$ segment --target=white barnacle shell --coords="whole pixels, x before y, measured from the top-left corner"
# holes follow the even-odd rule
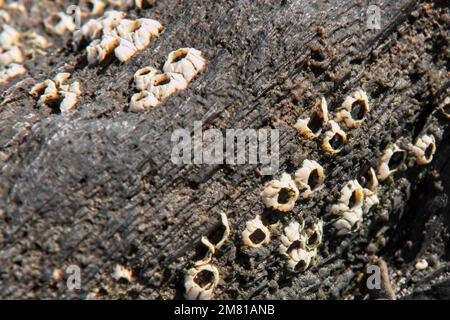
[[[406,154],[404,150],[401,149],[395,144],[386,149],[380,160],[379,160],[377,176],[380,181],[384,181],[392,174],[396,172],[401,164],[404,160]]]
[[[306,242],[305,245],[308,250],[313,250],[318,248],[322,242],[323,232],[323,221],[318,219],[316,219],[312,225],[312,226],[305,229],[306,238]]]
[[[333,224],[333,225],[336,230],[336,235],[340,236],[348,234],[352,231],[352,226],[350,222],[343,218],[339,219]]]
[[[324,168],[314,160],[305,159],[303,162],[302,167],[296,171],[294,176],[294,180],[300,191],[300,198],[307,198],[312,197],[313,193],[323,188],[323,183],[325,179]]]
[[[306,271],[311,264],[313,260],[313,258],[315,258],[317,254],[317,250],[315,249],[311,251],[305,250],[307,249],[298,248],[293,250],[292,250],[289,255],[289,259],[287,261],[287,267],[291,272],[295,272],[297,273]]]
[[[78,97],[75,93],[63,91],[61,93],[63,97],[63,99],[61,102],[59,107],[61,112],[66,112],[74,108],[78,101]]]
[[[220,214],[221,218],[221,223],[223,231],[221,236],[219,240],[215,244],[215,248],[218,249],[226,242],[230,235],[230,231],[231,232],[227,216],[225,213],[221,212]]]
[[[375,171],[371,166],[370,168],[364,176],[360,177],[361,184],[364,188],[374,192],[377,190],[378,184],[378,180]]]
[[[289,174],[283,173],[280,180],[273,180],[267,183],[264,189],[261,193],[262,200],[265,206],[272,209],[284,212],[291,211],[294,207],[297,200],[299,196],[299,191],[294,181]]]
[[[150,92],[146,91],[142,91],[133,95],[130,102],[129,109],[132,112],[138,112],[144,110],[145,108],[156,107],[160,105],[160,101]]]
[[[308,138],[312,139],[316,138],[321,134],[323,127],[325,127],[329,120],[328,116],[328,112],[327,103],[324,97],[321,97],[317,102],[314,108],[314,112],[312,116],[304,119],[299,118],[294,126],[300,133]]]
[[[204,257],[200,260],[194,262],[195,267],[196,266],[199,266],[207,264],[211,262],[212,257],[216,251],[216,249],[214,245],[207,239],[208,238],[204,236],[201,238],[201,242],[207,249],[207,251]]]
[[[102,14],[106,6],[106,2],[99,0],[80,0],[80,5],[83,16],[96,16]]]
[[[270,241],[270,232],[268,228],[263,224],[259,215],[252,220],[246,222],[246,227],[242,233],[242,236],[244,244],[252,248],[257,248],[269,243]]]
[[[177,50],[170,53],[163,67],[164,72],[178,73],[183,75],[184,79],[189,82],[204,68],[206,64],[206,60],[202,57],[202,52],[196,49],[190,48],[182,48]]]
[[[159,72],[158,70],[152,67],[145,67],[136,71],[134,75],[134,87],[138,90],[142,91],[148,89],[152,83],[154,76],[155,76],[160,73]]]
[[[159,100],[163,100],[167,98],[171,95],[180,90],[185,90],[187,87],[187,82],[182,75],[174,73],[168,73],[164,72],[166,73],[158,74],[153,76],[152,81],[148,90]]]
[[[16,46],[21,36],[21,35],[17,30],[5,23],[3,23],[2,26],[2,31],[0,34],[0,48],[5,49],[10,49],[14,46]]]
[[[56,86],[61,86],[65,81],[71,77],[71,74],[69,73],[58,73],[53,79],[54,83],[55,81]]]
[[[450,97],[446,97],[439,108],[437,109],[448,119],[450,119]]]
[[[72,32],[76,30],[76,26],[71,17],[66,14],[62,12],[53,12],[44,20],[44,24],[46,31],[52,34],[58,35],[62,35],[68,31],[72,31]]]
[[[115,51],[115,56],[122,62],[126,62],[132,58],[137,52],[137,49],[134,44],[130,41],[123,38],[120,38],[120,42],[118,46],[115,48],[114,53]]]
[[[365,116],[370,110],[368,99],[366,92],[362,90],[357,90],[351,95],[347,97],[344,101],[335,117],[337,121],[344,121],[347,127],[352,128],[356,128],[360,126],[365,120]]]
[[[337,204],[333,205],[331,208],[332,213],[339,214],[343,212],[351,211],[355,211],[361,209],[363,205],[364,199],[364,191],[360,184],[359,184],[357,180],[352,180],[347,182],[341,191],[340,197]]]
[[[102,31],[104,35],[117,35],[116,28],[120,23],[122,19],[126,16],[126,13],[119,11],[111,10],[106,12],[100,20],[102,27]]]
[[[158,36],[163,27],[163,26],[159,21],[152,19],[146,18],[136,19],[143,31],[148,32],[153,36]]]
[[[0,48],[0,66],[7,66],[11,64],[12,63],[22,63],[24,59],[23,60],[23,55],[21,50],[16,46],[14,46],[10,48],[10,49],[3,52],[2,52]]]
[[[430,163],[436,150],[435,139],[433,135],[424,135],[416,141],[415,145],[410,145],[410,149],[413,154],[416,158],[417,164],[424,165]]]
[[[340,127],[335,121],[331,120],[329,122],[330,126],[330,130],[329,130],[324,134],[324,138],[322,144],[323,149],[327,152],[331,153],[332,154],[336,154],[340,152],[342,148],[342,145],[347,139],[346,133],[340,129]]]
[[[112,277],[117,281],[123,279],[124,279],[129,282],[133,281],[132,280],[132,271],[129,269],[121,265],[117,264],[114,269],[113,272]]]
[[[379,204],[379,199],[377,193],[369,189],[365,188],[364,189],[364,196],[363,211],[366,215],[369,212],[372,206]]]
[[[280,238],[281,242],[279,248],[279,252],[285,256],[289,257],[290,252],[294,249],[300,248],[305,249],[306,245],[306,236],[302,234],[304,226],[304,222],[300,223],[296,221],[292,221],[289,225],[284,228],[284,232]]]
[[[214,266],[210,264],[204,264],[206,265],[197,266],[187,270],[184,281],[185,291],[185,295],[186,299],[191,300],[207,300],[212,298],[214,289],[218,285],[219,281],[219,273],[218,269]]]
[[[35,32],[30,32],[32,33],[27,33],[24,35],[28,43],[29,43],[33,46],[41,48],[47,48],[51,45],[50,44],[46,37],[43,36]]]
[[[90,42],[95,39],[99,38],[102,32],[103,28],[103,26],[101,22],[95,19],[91,19],[86,23],[78,30],[73,33],[73,39],[75,43],[79,43],[84,39]]]
[[[99,39],[95,40],[86,48],[87,54],[88,63],[91,64],[104,61],[109,54],[119,45],[120,38],[110,35],[104,35],[101,40]]]
[[[19,64],[13,63],[11,64],[10,64],[6,70],[6,72],[9,78],[11,78],[22,75],[26,74],[27,70],[21,65]]]

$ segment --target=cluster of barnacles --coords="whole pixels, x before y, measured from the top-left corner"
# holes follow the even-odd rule
[[[370,110],[367,94],[362,90],[357,90],[346,98],[335,114],[334,120],[329,120],[327,103],[324,97],[321,97],[314,106],[314,113],[310,117],[298,119],[294,126],[300,133],[310,139],[317,139],[327,127],[327,131],[323,133],[322,149],[332,154],[336,154],[340,152],[344,143],[347,139],[347,135],[341,128],[338,122],[343,122],[347,128],[358,128],[365,120],[365,116]]]
[[[102,17],[95,19],[91,19],[73,34],[73,42],[77,45],[83,42],[88,42],[89,44],[86,49],[88,64],[101,63],[112,53],[123,63],[129,60],[140,51],[144,50],[150,43],[151,39],[158,35],[163,26],[156,20],[146,18],[142,18],[133,20],[125,18],[126,13],[112,10],[105,13]]]
[[[317,249],[320,245],[322,241],[323,231],[323,222],[316,218],[309,226],[305,228],[305,222],[302,218],[300,221],[292,221],[288,226],[284,228],[284,232],[281,236],[281,243],[279,247],[279,252],[287,259],[287,268],[292,272],[303,272],[316,263],[317,259]]]
[[[221,213],[221,227],[220,236],[217,240],[212,237],[203,236],[201,239],[201,244],[206,251],[203,257],[193,263],[193,266],[186,271],[184,282],[185,294],[186,299],[193,300],[203,300],[212,299],[214,288],[218,285],[220,277],[219,271],[217,267],[211,263],[213,256],[217,251],[226,241],[230,235],[230,228],[228,219],[225,213]]]
[[[155,68],[147,66],[137,71],[134,76],[134,86],[139,92],[133,95],[130,102],[130,111],[137,112],[146,108],[159,106],[161,101],[178,91],[187,89],[188,83],[205,67],[206,62],[202,55],[202,52],[193,48],[181,48],[170,53],[163,67],[163,73]]]
[[[61,112],[65,112],[74,108],[78,100],[78,97],[82,94],[80,84],[77,80],[69,84],[64,84],[65,81],[71,77],[71,73],[58,73],[52,80],[48,79],[33,86],[29,93],[34,97],[38,99],[37,104],[39,108],[44,106],[51,107],[58,107]]]

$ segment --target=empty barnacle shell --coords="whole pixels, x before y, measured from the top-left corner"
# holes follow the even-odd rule
[[[281,242],[279,248],[279,252],[284,255],[288,257],[291,251],[298,248],[305,249],[306,247],[306,236],[302,233],[304,226],[304,221],[299,222],[297,221],[292,221],[289,225],[284,228],[284,232],[280,238]]]
[[[337,204],[335,204],[331,207],[331,211],[336,214],[339,214],[343,212],[351,211],[355,211],[361,209],[364,201],[364,191],[360,184],[359,184],[357,180],[352,180],[347,182],[341,191],[340,197]]]
[[[272,209],[284,212],[291,211],[294,207],[297,200],[299,196],[299,191],[294,181],[289,174],[283,173],[280,180],[273,180],[267,183],[264,189],[261,193],[262,200],[265,206]]]
[[[24,34],[24,37],[27,42],[33,46],[45,49],[46,47],[47,49],[50,45],[50,44],[46,37],[42,36],[35,32],[30,32],[32,33],[28,33]]]
[[[7,67],[1,67],[0,65],[0,83],[4,83],[8,81],[9,79],[26,74],[27,71],[22,65],[14,63],[12,63]]]
[[[151,92],[145,91],[141,91],[141,92],[134,94],[131,99],[130,103],[129,110],[133,112],[138,112],[143,110],[146,108],[155,107],[159,106],[160,102]]]
[[[150,87],[147,89],[159,100],[163,100],[167,98],[171,95],[180,90],[185,90],[187,87],[187,82],[182,75],[174,73],[169,73],[165,72],[165,73],[154,75],[151,82]]]
[[[212,298],[214,289],[218,285],[219,281],[219,273],[218,269],[214,266],[210,264],[206,264],[204,265],[198,266],[188,269],[184,281],[185,291],[185,295],[186,299],[193,300],[207,300]]]
[[[300,198],[307,198],[311,196],[315,192],[323,188],[323,183],[325,179],[325,176],[323,167],[315,161],[306,159],[303,162],[302,167],[296,171],[294,176],[294,180],[300,191]]]
[[[414,155],[418,164],[422,165],[430,163],[436,150],[435,139],[433,135],[424,135],[419,138],[415,144],[409,146],[411,151]]]
[[[153,77],[159,73],[160,72],[156,69],[151,67],[145,67],[143,68],[138,70],[134,75],[134,87],[138,90],[142,91],[148,89],[152,83]]]
[[[23,60],[23,55],[21,50],[16,46],[14,46],[7,50],[3,52],[0,48],[0,66],[7,66],[12,63],[22,63],[24,59]]]
[[[336,230],[336,235],[340,236],[345,235],[351,232],[353,228],[353,227],[350,222],[345,219],[341,218],[342,219],[338,219],[333,225]]]
[[[301,248],[297,248],[297,249],[292,250],[289,255],[289,259],[287,261],[287,268],[292,272],[298,273],[299,272],[303,272],[307,270],[312,263],[315,258],[317,254],[317,250],[315,249],[311,251],[306,250]]]
[[[328,122],[328,114],[327,103],[324,97],[321,97],[316,104],[314,108],[314,112],[312,116],[304,119],[298,119],[294,127],[302,134],[311,139],[317,138],[321,134],[323,127],[325,127]]]
[[[53,79],[53,80],[58,87],[62,85],[65,81],[71,77],[71,75],[72,74],[63,72],[64,73],[58,73]]]
[[[312,225],[306,228],[305,227],[306,240],[305,245],[308,250],[313,250],[318,248],[322,242],[323,232],[323,224],[322,220],[316,219],[312,224]]]
[[[81,0],[79,4],[83,16],[96,16],[102,14],[106,6],[106,2],[99,0]]]
[[[103,29],[102,23],[100,21],[93,19],[91,19],[86,23],[78,30],[73,33],[73,41],[77,44],[78,44],[84,39],[90,42],[91,41],[98,38],[101,34]]]
[[[371,166],[364,174],[359,177],[358,181],[363,188],[373,191],[376,191],[378,186],[378,180],[375,171]]]
[[[394,145],[386,149],[379,162],[377,176],[380,181],[386,180],[391,174],[395,173],[404,161],[406,157],[406,152],[398,147],[395,143]]]
[[[224,212],[220,213],[221,217],[221,227],[216,230],[215,231],[213,235],[209,235],[208,238],[210,242],[214,245],[216,249],[218,249],[226,242],[229,237],[231,231],[230,228],[227,216]]]
[[[202,57],[202,52],[196,49],[192,48],[181,48],[170,53],[163,67],[163,72],[179,73],[183,75],[184,79],[189,82],[204,68],[206,64],[206,60]]]
[[[123,38],[120,38],[120,40],[119,44],[114,50],[115,56],[122,62],[126,62],[132,58],[137,52],[137,49],[135,45],[130,41]]]
[[[93,64],[97,62],[101,62],[105,60],[108,55],[112,53],[115,48],[119,45],[120,38],[110,35],[106,35],[100,41],[99,39],[95,40],[86,48],[87,52],[87,58],[89,64]]]
[[[64,35],[68,31],[72,32],[76,30],[76,26],[74,22],[71,17],[66,14],[62,12],[52,12],[44,21],[44,26],[47,32],[57,35]]]
[[[252,248],[258,248],[270,242],[270,232],[268,228],[263,224],[259,215],[252,220],[246,222],[246,227],[242,233],[242,236],[244,244]]]
[[[345,132],[341,130],[339,125],[335,122],[335,121],[331,120],[329,121],[330,127],[330,131],[329,129],[326,133],[325,131],[324,139],[322,143],[322,146],[325,151],[330,153],[332,154],[336,154],[340,152],[342,148],[343,145],[347,139]]]
[[[207,237],[203,236],[201,239],[201,242],[204,247],[206,250],[205,254],[204,252],[204,257],[200,260],[195,261],[194,264],[194,265],[199,266],[206,264],[208,264],[211,260],[216,250],[215,246],[209,241]]]
[[[450,119],[450,97],[446,97],[439,108],[438,109],[445,117]]]
[[[340,121],[344,121],[347,127],[351,128],[355,128],[360,126],[365,120],[365,116],[370,110],[367,94],[362,90],[357,90],[350,96],[346,97],[343,103],[339,109],[339,111],[336,115],[336,120]]]

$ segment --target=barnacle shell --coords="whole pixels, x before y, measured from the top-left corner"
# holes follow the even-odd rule
[[[157,69],[150,67],[145,67],[143,68],[138,70],[134,75],[134,86],[136,89],[141,91],[146,90],[149,88],[155,75],[159,74],[159,72]]]
[[[187,87],[187,83],[183,76],[179,74],[173,73],[164,73],[158,74],[153,76],[152,81],[148,90],[159,100],[163,100],[167,98],[174,93],[179,90],[185,90]]]
[[[322,241],[323,233],[323,224],[322,220],[316,219],[312,225],[312,226],[305,229],[306,239],[306,248],[311,251],[312,250],[317,249],[320,245]]]
[[[8,81],[8,80],[17,76],[24,75],[27,71],[22,65],[14,63],[12,63],[7,67],[0,67],[0,83],[4,83]]]
[[[47,48],[51,45],[50,44],[46,37],[43,36],[35,32],[30,32],[32,33],[26,33],[24,36],[27,42],[33,46],[41,48]]]
[[[364,188],[364,194],[363,211],[366,215],[369,212],[372,206],[379,204],[379,199],[376,192],[372,191],[369,189]]]
[[[120,38],[110,35],[106,35],[100,41],[99,39],[95,40],[86,48],[87,54],[88,63],[91,64],[104,61],[107,56],[119,45]]]
[[[204,264],[206,265],[197,266],[192,268],[188,270],[185,276],[184,284],[185,288],[185,295],[186,299],[193,300],[206,300],[211,299],[213,295],[213,291],[219,282],[219,273],[218,269],[214,266],[210,264]]]
[[[141,92],[134,94],[131,99],[130,104],[130,111],[135,112],[141,111],[145,109],[146,108],[159,106],[160,102],[159,101],[151,92],[145,91],[141,91]]]
[[[290,252],[294,249],[299,248],[306,249],[306,235],[302,234],[304,226],[304,220],[300,224],[298,221],[294,221],[284,228],[284,233],[280,236],[281,243],[279,247],[279,252],[284,255],[289,257]]]
[[[421,165],[428,164],[433,160],[433,156],[436,150],[435,139],[433,135],[424,135],[418,139],[415,145],[410,145],[410,149],[416,158],[417,163]]]
[[[215,248],[219,248],[226,242],[229,237],[231,231],[230,228],[227,216],[224,212],[220,213],[221,217],[221,223],[223,227],[223,232],[221,237],[219,241],[215,244]]]
[[[242,236],[244,244],[252,248],[257,248],[270,242],[270,232],[268,228],[262,223],[260,216],[256,216],[253,220],[247,221],[246,227],[242,233]]]
[[[344,121],[347,127],[351,128],[355,128],[360,126],[364,121],[364,117],[370,110],[367,94],[362,90],[358,90],[350,96],[346,97],[337,114],[335,118],[339,121]]]
[[[137,52],[138,51],[135,45],[130,41],[123,38],[120,38],[120,42],[118,46],[115,48],[114,53],[115,51],[115,56],[122,62],[126,62],[132,58]]]
[[[22,63],[24,59],[23,60],[23,55],[21,50],[16,46],[14,46],[7,50],[3,52],[0,48],[0,66],[7,66],[11,64],[12,63]]]
[[[75,31],[76,27],[71,17],[62,12],[52,12],[44,21],[44,25],[47,32],[57,35],[62,35],[68,31]]]
[[[116,280],[124,279],[128,281],[129,282],[131,282],[132,278],[132,271],[129,269],[121,265],[117,264],[114,269],[112,277]]]
[[[362,208],[363,203],[364,199],[364,193],[363,189],[360,185],[357,180],[352,180],[347,182],[341,191],[341,194],[337,204],[333,205],[331,208],[332,212],[338,214],[342,212],[355,210]]]
[[[376,191],[378,186],[378,180],[375,171],[371,166],[370,168],[365,175],[360,177],[360,183],[364,188],[372,191]]]
[[[79,5],[80,5],[82,12],[83,16],[96,16],[102,14],[106,6],[106,2],[99,0],[82,0]]]
[[[327,152],[332,153],[330,154],[335,154],[340,153],[341,149],[340,145],[336,146],[333,146],[335,143],[342,144],[347,140],[347,137],[344,131],[341,130],[339,126],[335,121],[331,120],[329,122],[331,129],[326,132],[322,144],[323,149]]]
[[[9,49],[16,45],[19,40],[21,36],[19,32],[17,30],[5,23],[3,23],[2,26],[2,31],[0,34],[0,48],[8,50]]]
[[[189,82],[204,68],[206,64],[206,60],[202,57],[202,52],[196,49],[190,48],[182,48],[177,50],[170,53],[163,67],[163,72],[179,73],[183,75],[184,79]]]
[[[298,248],[293,250],[292,250],[290,254],[290,257],[287,262],[287,268],[292,272],[303,272],[307,270],[308,268],[312,263],[317,255],[317,250],[315,249],[311,251],[308,251],[304,249]]]
[[[397,171],[400,164],[404,161],[406,153],[395,144],[392,146],[387,148],[384,153],[379,162],[378,169],[378,173],[377,175],[379,180],[382,181],[386,180],[389,176]],[[392,160],[395,163],[391,163]]]
[[[206,264],[207,264],[211,261],[212,257],[216,251],[216,249],[214,245],[207,239],[208,238],[204,236],[201,238],[201,242],[207,249],[207,251],[204,258],[193,263],[197,266],[200,266]]]
[[[308,117],[304,119],[298,119],[294,127],[302,134],[311,139],[317,138],[321,134],[323,127],[325,127],[328,122],[328,114],[327,103],[324,97],[321,97],[316,104],[314,108],[314,113],[312,117]]]
[[[276,210],[284,212],[291,211],[294,207],[297,200],[299,196],[299,191],[294,181],[289,174],[283,173],[280,180],[273,180],[266,184],[265,188],[261,193],[262,200],[265,206]],[[288,197],[286,199],[280,199],[280,195]]]
[[[325,176],[323,167],[315,161],[306,159],[303,162],[302,167],[296,171],[294,176],[294,180],[300,191],[300,198],[306,198],[311,197],[313,193],[323,188],[323,183],[325,179]]]
[[[75,93],[69,92],[62,92],[63,98],[62,102],[60,103],[60,107],[59,107],[62,112],[66,112],[74,108],[76,104],[78,101],[78,97]]]

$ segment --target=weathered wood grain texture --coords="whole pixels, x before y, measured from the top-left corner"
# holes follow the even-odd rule
[[[167,0],[139,13],[131,11],[130,15],[157,18],[166,29],[150,47],[127,64],[113,63],[103,66],[86,67],[82,52],[73,52],[63,44],[46,59],[28,63],[29,76],[12,82],[2,93],[6,103],[0,107],[0,209],[0,298],[83,298],[98,287],[102,298],[181,298],[183,272],[194,256],[200,237],[215,228],[222,212],[227,213],[232,229],[231,238],[213,259],[221,274],[221,282],[215,292],[217,299],[251,299],[260,298],[293,299],[365,297],[356,280],[373,254],[384,258],[390,270],[392,285],[398,297],[437,297],[427,287],[448,279],[448,262],[450,255],[448,244],[450,175],[448,121],[436,110],[449,91],[449,8],[445,1],[426,3],[415,1],[369,1],[380,6],[382,13],[382,30],[367,30],[365,13],[368,3],[361,1],[187,1]],[[303,214],[321,217],[325,223],[324,242],[319,251],[319,264],[303,274],[289,274],[277,252],[277,235],[267,248],[251,254],[243,250],[240,234],[248,220],[259,214],[275,219],[263,206],[258,193],[269,178],[259,175],[257,165],[196,165],[176,166],[171,161],[171,133],[178,128],[192,128],[195,120],[203,121],[203,128],[280,128],[280,172],[293,172],[306,157],[323,164],[327,174],[326,187],[309,202],[299,201],[291,215]],[[391,184],[381,185],[380,203],[365,219],[361,231],[343,238],[334,236],[328,207],[335,202],[344,182],[357,178],[360,169],[368,163],[374,166],[388,143],[402,139],[412,141],[424,132],[433,133],[437,138],[437,152],[431,165],[419,167],[409,160]],[[133,91],[130,82],[135,71],[146,65],[161,67],[169,51],[187,46],[203,51],[208,61],[208,67],[183,91],[168,99],[161,107],[134,114],[125,110]],[[332,111],[357,87],[368,91],[372,111],[363,127],[349,131],[349,142],[339,156],[331,157],[323,153],[318,143],[302,138],[292,127],[298,117],[309,114],[312,103],[319,95],[325,96]],[[38,108],[27,92],[35,82],[53,76],[60,71],[70,71],[82,84],[84,94],[74,112],[58,115]],[[55,281],[53,273],[72,264],[82,267],[82,291],[68,292],[65,280]],[[118,283],[112,279],[112,270],[117,263],[130,267],[134,275],[134,283]],[[427,270],[415,271],[414,264],[419,256],[433,262]],[[326,56],[320,67],[314,67],[314,49]],[[442,285],[439,295],[449,297],[448,286]]]

